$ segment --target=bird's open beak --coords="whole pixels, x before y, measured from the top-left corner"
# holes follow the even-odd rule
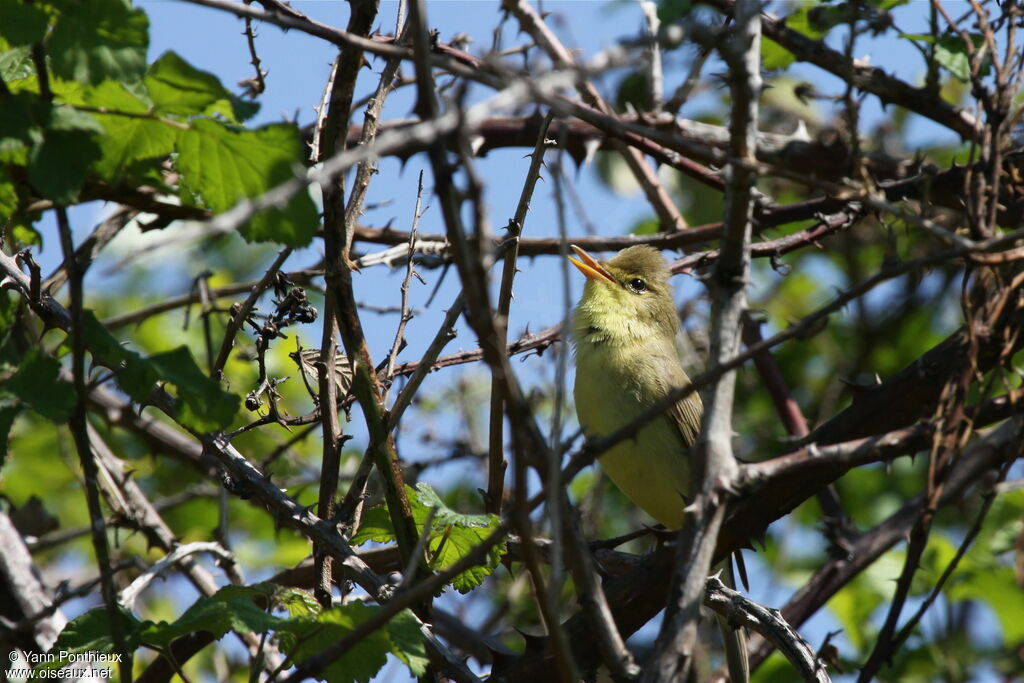
[[[579,260],[570,256],[567,258],[589,279],[597,281],[605,281],[613,284],[617,282],[612,275],[595,259],[583,249],[575,245],[570,245],[579,257]]]

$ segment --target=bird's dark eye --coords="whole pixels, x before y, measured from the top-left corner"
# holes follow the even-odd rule
[[[628,282],[628,287],[635,293],[641,293],[647,290],[647,283],[643,279],[639,278],[634,278]]]

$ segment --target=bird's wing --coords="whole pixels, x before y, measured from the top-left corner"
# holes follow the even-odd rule
[[[694,394],[675,403],[669,411],[669,415],[675,425],[678,429],[685,445],[689,448],[696,442],[700,430],[703,411],[702,403],[698,394]]]
[[[700,430],[703,411],[703,406],[699,394],[695,393],[675,403],[668,411],[668,416],[678,430],[685,446],[689,448],[695,443]],[[678,362],[669,366],[673,368],[664,379],[666,383],[666,390],[670,391],[690,384],[690,380]]]

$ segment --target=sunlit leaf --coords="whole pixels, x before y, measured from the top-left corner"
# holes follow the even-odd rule
[[[168,123],[157,119],[149,114],[150,107],[126,89],[123,84],[115,81],[107,81],[87,92],[86,100],[89,105],[118,113],[97,114],[96,118],[102,126],[104,135],[98,138],[103,158],[95,165],[95,170],[109,180],[117,182],[122,171],[133,162],[145,159],[159,159],[172,153],[179,130]]]
[[[293,125],[276,124],[253,130],[235,129],[210,119],[199,119],[192,122],[190,130],[183,132],[178,141],[178,164],[189,187],[214,212],[224,212],[240,200],[258,196],[275,186],[293,178],[301,169],[303,153],[297,130]],[[268,209],[255,216],[241,232],[248,241],[270,241],[292,246],[305,246],[312,239],[318,223],[316,208],[306,193],[300,192],[290,200],[284,209]]]

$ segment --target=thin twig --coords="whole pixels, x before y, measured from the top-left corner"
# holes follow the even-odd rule
[[[270,287],[282,265],[292,253],[292,249],[288,247],[280,251],[277,257],[257,283],[251,287],[249,295],[246,299],[237,309],[229,321],[218,353],[210,372],[212,377],[219,378],[222,374],[233,346],[235,336],[251,313],[258,298]],[[216,296],[211,292],[210,297]]]
[[[513,293],[513,282],[517,270],[518,244],[527,217],[536,183],[540,175],[548,142],[546,135],[554,114],[549,112],[540,127],[536,143],[531,156],[531,161],[514,215],[507,227],[507,249],[504,257],[496,311],[495,326],[497,337],[496,343],[504,345],[507,341],[507,325]],[[501,514],[506,463],[504,459],[504,377],[500,374],[493,374],[491,380],[491,392],[490,397],[487,493],[485,499],[486,511],[495,514]]]
[[[396,358],[405,343],[404,334],[405,328],[412,316],[409,311],[408,296],[411,279],[415,273],[412,255],[415,245],[419,222],[422,215],[421,207],[423,188],[423,171],[421,170],[418,181],[416,202],[414,208],[413,217],[408,246],[408,259],[405,276],[400,289],[401,293],[400,302],[400,317],[393,343],[387,358],[384,376],[389,379],[393,377]],[[386,404],[390,387],[384,391],[382,402]]]
[[[92,544],[102,577],[101,592],[110,617],[110,627],[115,651],[121,654],[119,667],[122,680],[131,681],[132,653],[127,647],[123,619],[118,609],[116,589],[112,576],[101,573],[112,564],[99,492],[98,469],[91,449],[86,411],[87,380],[85,362],[87,348],[85,320],[83,282],[84,274],[82,264],[78,264],[66,208],[58,205],[56,212],[61,247],[70,290],[69,335],[72,349],[71,368],[75,397],[75,401],[69,421],[69,427],[75,444],[83,474],[86,499],[90,522]],[[42,92],[46,76],[45,59],[40,58],[36,64]],[[41,45],[38,51],[42,57]]]

